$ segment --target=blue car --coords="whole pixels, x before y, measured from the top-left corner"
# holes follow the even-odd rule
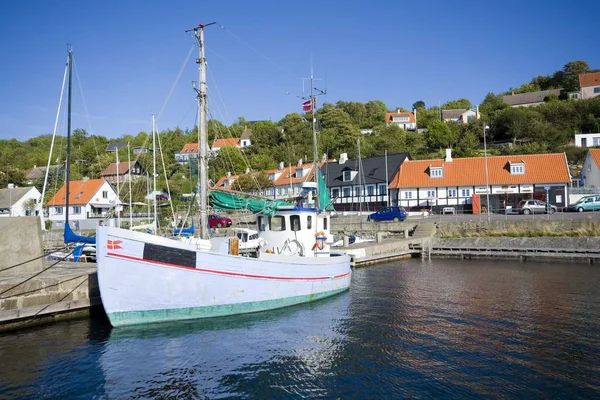
[[[380,209],[376,212],[369,215],[367,218],[368,221],[373,221],[377,222],[384,221],[394,221],[396,222],[403,221],[407,218],[407,214],[406,210],[402,207],[394,206],[384,207]]]

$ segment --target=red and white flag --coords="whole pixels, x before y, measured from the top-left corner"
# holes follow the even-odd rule
[[[312,108],[312,101],[310,100],[308,100],[302,103],[302,107],[303,111],[310,111]]]

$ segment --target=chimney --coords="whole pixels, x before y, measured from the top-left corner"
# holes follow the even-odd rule
[[[448,162],[452,162],[452,150],[453,149],[450,148],[446,149],[446,154],[445,161]]]
[[[513,90],[511,93],[512,96],[515,96],[513,95],[515,94]]]
[[[228,178],[231,177],[231,173],[229,170],[226,175]]]
[[[280,162],[278,166],[278,168],[280,171],[284,169],[284,162]]]
[[[34,164],[33,170],[34,169],[38,168],[36,167],[38,166]]]
[[[250,168],[246,168],[245,173],[245,174],[249,174],[250,172]]]
[[[297,165],[299,167],[301,167],[303,164],[303,160],[301,159],[299,159]]]
[[[341,153],[340,156],[338,163],[340,164],[344,164],[348,159],[348,157],[347,153]]]
[[[327,153],[323,153],[321,160],[322,162],[326,162],[327,160]]]
[[[85,176],[82,178],[82,182],[83,180],[84,182],[89,180],[89,177]]]

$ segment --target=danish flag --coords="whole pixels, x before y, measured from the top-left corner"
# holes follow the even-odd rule
[[[107,240],[107,248],[112,250],[117,249],[122,249],[121,245],[119,245],[123,242],[120,240]]]

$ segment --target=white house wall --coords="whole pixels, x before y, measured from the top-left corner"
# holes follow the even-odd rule
[[[583,168],[580,174],[585,177],[584,180],[584,187],[600,187],[600,171],[597,165],[593,159],[591,154],[589,152],[585,160]]]

